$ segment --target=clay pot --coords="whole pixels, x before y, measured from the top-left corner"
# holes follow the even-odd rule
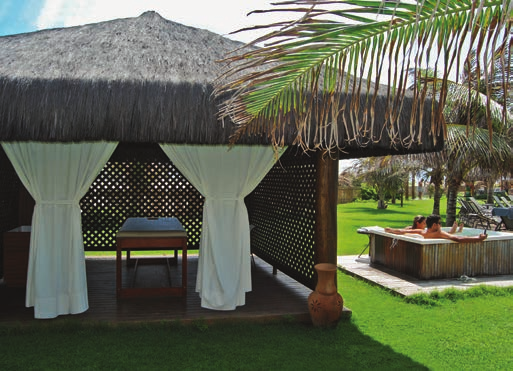
[[[337,268],[336,264],[322,263],[314,266],[317,273],[318,280],[315,290],[308,296],[308,303],[310,315],[314,326],[323,327],[328,327],[335,326],[340,319],[343,307],[343,300],[341,296],[337,291],[335,280],[336,276]]]

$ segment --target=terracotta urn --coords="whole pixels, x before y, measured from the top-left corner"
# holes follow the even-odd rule
[[[340,319],[343,307],[343,300],[341,296],[337,291],[335,279],[336,279],[337,266],[334,264],[326,263],[322,263],[314,266],[317,273],[318,280],[315,290],[308,296],[308,302],[309,310],[313,325],[320,327],[331,327],[336,325]]]

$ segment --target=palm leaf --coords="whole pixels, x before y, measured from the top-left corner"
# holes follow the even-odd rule
[[[487,63],[487,52],[499,50],[511,28],[510,18],[513,5],[507,0],[456,0],[424,0],[419,2],[354,0],[343,1],[293,0],[276,4],[274,9],[263,11],[300,12],[300,19],[255,28],[269,27],[270,32],[252,43],[265,45],[252,51],[234,55],[227,59],[232,65],[223,75],[216,88],[216,95],[230,94],[221,107],[220,116],[232,119],[239,127],[232,141],[247,133],[266,133],[272,137],[274,145],[280,145],[286,128],[292,124],[297,133],[297,142],[305,148],[320,147],[327,150],[344,148],[332,131],[350,129],[351,137],[344,137],[346,142],[355,141],[363,146],[380,140],[383,134],[394,138],[400,130],[400,118],[407,89],[407,70],[413,66],[420,68],[430,66],[441,79],[439,108],[433,108],[432,122],[416,124],[418,116],[411,114],[408,137],[400,141],[404,147],[421,142],[422,125],[430,125],[431,134],[439,133],[443,128],[442,110],[445,103],[450,69],[463,66],[469,50],[475,48],[479,56]],[[414,88],[412,97],[413,107],[423,107],[426,95],[424,90]],[[380,116],[376,116],[378,104],[384,104]],[[384,101],[376,99],[378,95],[384,97]],[[368,82],[372,76],[375,84]],[[489,103],[491,92],[487,91]]]
[[[447,92],[446,103],[444,109],[444,113],[445,121],[449,124],[471,124],[482,128],[487,126],[488,122],[492,121],[492,127],[494,132],[501,132],[510,128],[513,124],[513,115],[506,109],[504,105],[494,99],[488,100],[488,95],[466,85],[455,82],[456,81],[446,80]],[[435,95],[435,99],[439,100],[442,81],[440,78],[432,76],[432,71],[429,70],[425,71],[418,71],[417,82],[426,85],[430,94]],[[507,83],[509,83],[513,76],[512,74]],[[415,72],[411,71],[410,75]],[[489,114],[490,120],[487,119]]]
[[[513,155],[513,150],[507,137],[498,133],[493,132],[491,138],[487,129],[472,128],[471,139],[469,137],[469,128],[462,125],[448,125],[448,135],[445,149],[448,161],[461,167],[465,167],[467,171],[476,166],[490,169],[497,168],[497,165],[506,161],[510,162]],[[489,143],[492,142],[492,150],[490,150]]]

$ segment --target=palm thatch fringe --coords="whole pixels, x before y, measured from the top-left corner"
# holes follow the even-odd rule
[[[48,142],[109,141],[153,143],[228,144],[236,128],[229,118],[222,121],[218,118],[219,106],[226,96],[215,97],[213,84],[218,80],[222,66],[219,61],[232,51],[244,45],[209,32],[181,25],[164,19],[154,12],[147,12],[136,18],[120,19],[88,25],[0,37],[0,141],[43,141]],[[370,112],[361,109],[357,121],[352,110],[344,110],[343,119],[330,126],[319,128],[315,125],[307,125],[309,148],[315,148],[321,138],[331,138],[340,144],[341,151],[338,155],[355,157],[430,151],[437,149],[426,125],[419,125],[420,120],[430,122],[431,110],[427,103],[422,117],[409,99],[404,100],[399,129],[391,137],[382,130],[384,119],[370,131],[357,123],[370,122]],[[236,142],[242,144],[272,144],[271,131],[245,134]],[[282,134],[282,145],[297,145],[298,131],[302,128],[289,125]],[[373,114],[376,122],[385,117],[385,96],[378,96],[377,108]],[[422,127],[422,134],[412,142],[410,124],[414,127]],[[322,121],[318,115],[312,118],[313,123]],[[367,104],[362,92],[361,108]],[[436,143],[442,148],[441,132]],[[415,111],[414,121],[410,123],[410,119]]]
[[[63,79],[45,80],[38,79],[24,80],[0,79],[0,139],[6,141],[25,141],[29,140],[70,142],[99,140],[156,143],[160,142],[210,144],[227,143],[232,129],[230,125],[221,125],[216,118],[216,107],[210,96],[211,87],[207,85],[186,83],[170,84],[145,81],[84,81]]]
[[[220,122],[217,118],[217,104],[212,95],[213,86],[206,84],[193,84],[189,83],[165,84],[160,82],[138,81],[87,81],[63,79],[44,80],[40,79],[16,79],[0,78],[0,139],[4,141],[48,141],[69,142],[102,140],[111,141],[154,143],[228,144],[235,127],[230,121]],[[423,152],[433,150],[428,125],[424,125],[421,137],[427,139],[410,148],[403,148],[402,142],[410,132],[409,126],[404,125],[404,131],[398,132],[395,137],[386,136],[381,131],[356,133],[357,127],[340,125],[335,131],[333,127],[325,129],[337,136],[339,143],[346,143],[341,149],[350,153],[380,150],[387,152]],[[256,134],[240,137],[238,144],[267,144],[271,142],[267,135]],[[284,134],[284,144],[290,145],[295,142],[297,133],[290,125]],[[405,104],[401,113],[401,121],[409,122],[412,112],[412,104]],[[310,125],[312,146],[316,136],[316,125]],[[355,118],[347,111],[345,117],[348,122]],[[349,142],[347,138],[360,137],[360,141]],[[384,111],[374,113],[378,117],[384,117]],[[426,109],[424,115],[429,118],[430,110]],[[363,123],[364,119],[361,114],[358,121]],[[378,102],[377,107],[385,107]]]

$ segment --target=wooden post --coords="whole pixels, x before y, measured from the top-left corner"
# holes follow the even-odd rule
[[[337,205],[338,183],[338,159],[333,159],[328,156],[323,156],[320,151],[316,153],[317,158],[316,163],[317,174],[316,178],[315,239],[315,253],[314,258],[315,264],[324,263],[328,263],[337,264]]]

